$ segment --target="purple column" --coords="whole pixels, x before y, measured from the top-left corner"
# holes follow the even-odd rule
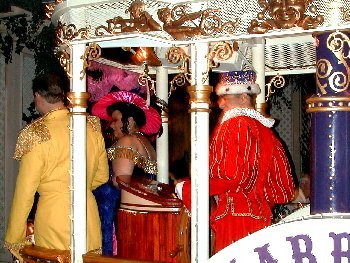
[[[307,112],[311,113],[311,214],[322,213],[330,213],[337,212],[341,213],[350,212],[350,53],[349,49],[350,43],[350,32],[327,32],[316,36],[316,55],[317,59],[316,72],[317,94],[307,100],[308,106]]]

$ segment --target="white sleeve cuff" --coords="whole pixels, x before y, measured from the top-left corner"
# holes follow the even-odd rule
[[[183,181],[181,182],[176,184],[175,189],[176,195],[177,193],[178,198],[182,200],[182,194],[183,186],[185,182]]]

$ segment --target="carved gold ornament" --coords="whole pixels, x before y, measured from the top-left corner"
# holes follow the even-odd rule
[[[141,0],[136,0],[131,3],[130,7],[125,11],[130,13],[130,18],[123,18],[119,16],[111,19],[107,20],[107,26],[102,25],[97,27],[95,31],[96,36],[102,36],[108,34],[114,35],[123,32],[141,32],[156,31],[160,31],[161,27],[146,10],[145,4]]]
[[[91,66],[91,62],[96,59],[100,58],[101,54],[101,48],[98,44],[94,43],[92,43],[85,49],[85,53],[84,54],[81,58],[84,62],[83,65],[83,69],[80,73],[83,75],[80,77],[81,81],[84,77],[86,73],[86,69]]]
[[[214,14],[220,11],[220,9],[208,9],[190,13],[187,12],[188,6],[186,5],[177,5],[171,9],[167,7],[159,9],[157,13],[159,19],[163,24],[163,30],[169,34],[175,39],[180,40],[192,38],[196,36],[207,36],[219,32],[225,32],[232,35],[237,28],[238,24],[238,18],[234,22],[228,21],[230,22],[223,23],[219,17]]]
[[[259,4],[263,9],[257,16],[258,20],[255,19],[251,21],[251,26],[247,29],[248,33],[253,33],[262,34],[267,32],[273,29],[289,29],[295,27],[300,27],[306,30],[309,29],[315,28],[325,20],[322,15],[318,15],[314,18],[305,14],[305,11],[308,9],[310,13],[315,14],[317,10],[315,5],[311,5],[312,0],[258,0]],[[259,21],[264,19],[267,12],[270,18],[269,18],[264,21],[260,22]]]
[[[85,28],[77,29],[75,25],[71,24],[67,25],[63,24],[59,21],[57,26],[56,29],[56,44],[59,45],[64,43],[68,43],[79,36],[84,39],[89,39],[90,37],[89,38],[88,28]]]
[[[190,13],[187,12],[188,5],[178,5],[172,8],[160,8],[157,13],[159,20],[163,23],[163,27],[147,12],[145,3],[140,0],[134,0],[125,12],[130,14],[128,19],[119,16],[106,20],[107,25],[103,25],[97,26],[94,30],[95,36],[116,35],[125,32],[140,32],[159,31],[163,30],[172,36],[175,40],[181,40],[201,36],[210,36],[215,33],[234,34],[239,24],[239,19],[237,18],[232,21],[222,22],[220,17],[216,15],[221,9],[208,9]],[[65,25],[59,22],[56,31],[56,39],[57,45],[69,42],[79,36],[84,39],[90,39],[89,32],[90,28],[85,28],[77,29],[74,24]]]

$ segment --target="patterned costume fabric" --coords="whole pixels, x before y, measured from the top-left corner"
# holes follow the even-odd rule
[[[70,244],[70,236],[71,215],[70,208],[71,201],[70,194],[70,127],[70,118],[68,109],[64,108],[50,112],[27,126],[19,134],[14,157],[20,161],[20,165],[12,207],[4,245],[9,249],[13,248],[18,249],[22,246],[26,237],[27,219],[33,205],[35,193],[39,192],[39,199],[35,216],[34,227],[35,227],[34,236],[36,245],[46,248],[54,249],[69,250]],[[87,175],[86,179],[87,187],[87,250],[101,249],[101,239],[100,222],[97,205],[92,190],[105,183],[108,179],[108,165],[104,142],[98,117],[87,116]]]
[[[94,191],[95,196],[98,204],[102,229],[102,255],[117,255],[117,249],[115,232],[116,228],[117,209],[119,208],[120,202],[120,197],[121,193],[119,189],[113,186],[111,182],[109,182],[101,186]],[[125,158],[133,161],[135,165],[132,176],[145,177],[152,180],[156,180],[157,170],[157,162],[149,160],[149,159],[133,149],[128,147],[122,147],[113,145],[107,149],[108,159],[112,161],[117,158]]]
[[[216,234],[216,242],[215,247],[217,252],[234,242],[246,236],[271,224],[272,216],[271,208],[278,203],[286,203],[292,199],[294,192],[294,185],[289,163],[281,143],[270,128],[270,120],[253,110],[247,109],[241,110],[233,109],[224,114],[221,124],[216,127],[211,140],[209,156],[210,182],[210,195],[218,195],[217,208],[210,215],[211,226]],[[190,182],[185,182],[183,188],[183,200],[187,207],[190,207]]]
[[[115,222],[117,214],[117,209],[119,208],[120,202],[121,191],[112,184],[112,182],[109,182],[102,185],[93,191],[97,202],[101,222],[102,238],[102,255],[117,255],[117,250],[113,234],[115,229],[116,222]]]

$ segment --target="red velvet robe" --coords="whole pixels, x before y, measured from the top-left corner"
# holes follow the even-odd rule
[[[294,186],[289,163],[281,143],[271,129],[263,125],[256,119],[246,116],[237,116],[227,120],[217,127],[211,140],[209,154],[210,184],[210,195],[218,195],[218,201],[217,208],[210,214],[210,224],[216,235],[216,252],[222,249],[235,241],[267,226],[271,225],[272,214],[271,209],[276,203],[285,203],[291,200],[294,194]],[[183,200],[186,206],[190,208],[190,182],[185,182],[183,189]]]

